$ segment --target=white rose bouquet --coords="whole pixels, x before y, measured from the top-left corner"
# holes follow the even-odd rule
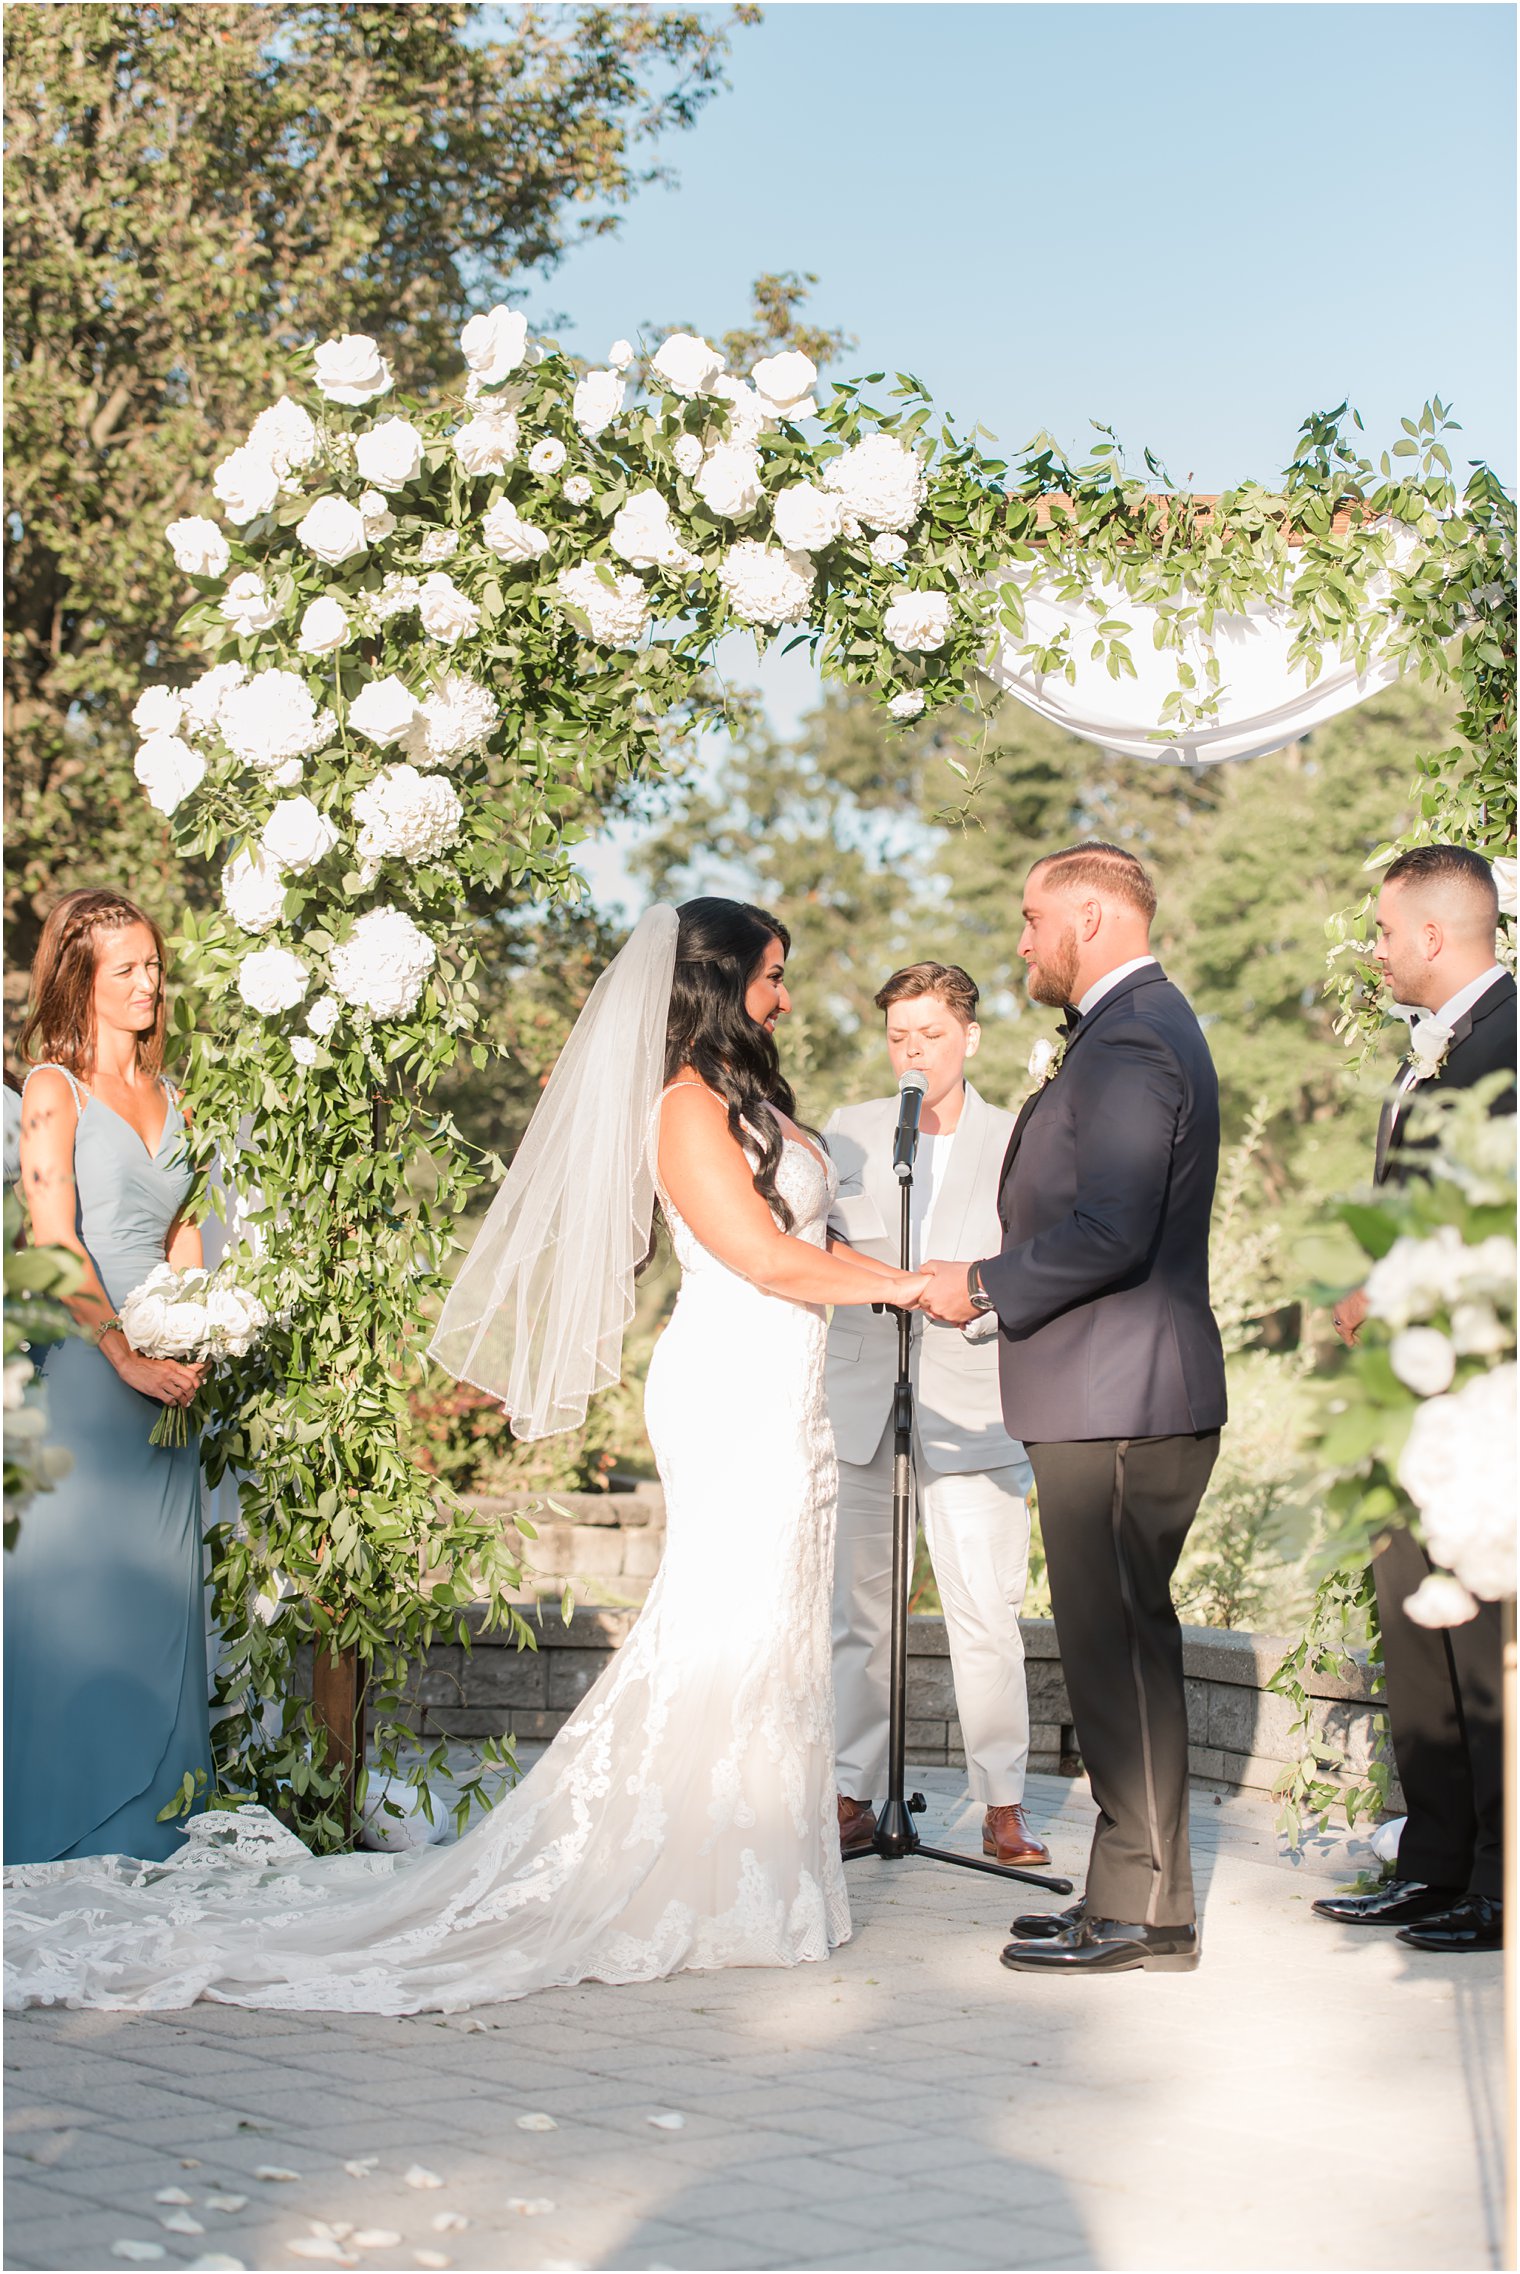
[[[190,1365],[246,1358],[269,1325],[269,1310],[229,1261],[213,1271],[195,1266],[178,1272],[166,1261],[124,1299],[115,1322],[137,1354],[152,1358],[172,1358]],[[173,1447],[187,1444],[191,1429],[190,1408],[166,1405],[149,1436],[151,1444]]]

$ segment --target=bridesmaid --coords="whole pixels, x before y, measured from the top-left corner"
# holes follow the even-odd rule
[[[201,1263],[200,1230],[182,1214],[191,1185],[181,1110],[161,1069],[166,1018],[163,939],[156,925],[119,893],[76,890],[51,910],[37,951],[21,1055],[35,1062],[25,1082],[21,1140],[22,1185],[33,1241],[70,1246],[84,1258],[87,1276],[69,1306],[88,1336],[51,1346],[45,1357],[51,1438],[72,1454],[73,1468],[30,1514],[4,1564],[4,1860],[19,1863],[119,1853],[161,1861],[182,1845],[179,1821],[158,1821],[189,1773],[211,1778],[202,1588],[199,1445],[159,1449],[148,1442],[160,1406],[190,1402],[204,1369],[138,1355],[109,1320],[124,1297],[166,1258],[178,1269]]]

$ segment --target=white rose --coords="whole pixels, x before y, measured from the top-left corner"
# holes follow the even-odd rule
[[[1415,1326],[1406,1328],[1393,1337],[1389,1350],[1389,1360],[1395,1375],[1420,1396],[1427,1398],[1448,1390],[1455,1374],[1456,1353],[1450,1338],[1436,1328]]]
[[[728,404],[726,439],[731,444],[752,444],[768,424],[767,410],[756,390],[746,382],[724,373],[714,381],[709,392]]]
[[[245,446],[233,451],[215,470],[212,487],[229,520],[238,525],[246,524],[272,509],[280,494],[280,477],[266,458]]]
[[[657,491],[643,489],[628,500],[613,519],[609,533],[610,548],[633,568],[660,567],[689,570],[697,568],[697,557],[685,546],[670,520],[670,505]]]
[[[763,359],[752,366],[751,379],[768,412],[777,417],[798,420],[814,415],[816,408],[811,392],[817,380],[817,367],[804,353],[794,350]]]
[[[284,477],[309,463],[318,450],[318,434],[314,423],[304,408],[287,397],[283,397],[256,417],[247,440],[247,448],[264,458],[279,476]]]
[[[883,533],[872,539],[869,546],[870,556],[878,566],[891,566],[899,563],[906,557],[907,545],[903,537],[893,533]]]
[[[453,582],[446,572],[434,571],[422,580],[418,602],[423,627],[432,636],[450,645],[477,630],[480,619],[478,608]]]
[[[814,582],[814,568],[807,555],[788,553],[751,540],[741,540],[728,550],[717,573],[733,613],[747,623],[770,626],[802,621],[807,613]]]
[[[920,690],[907,690],[890,699],[887,707],[890,715],[896,720],[907,721],[919,716],[925,708],[925,697]]]
[[[234,1356],[244,1356],[252,1345],[256,1328],[267,1321],[267,1313],[262,1321],[258,1315],[264,1309],[255,1299],[230,1286],[212,1286],[205,1297],[205,1311],[211,1335],[222,1352]]]
[[[1500,914],[1514,918],[1517,912],[1517,862],[1514,856],[1500,856],[1491,861]]]
[[[835,540],[840,534],[844,508],[837,495],[825,491],[810,483],[802,482],[782,488],[773,501],[772,515],[776,537],[788,550],[814,552]]]
[[[1478,1615],[1479,1604],[1462,1583],[1449,1573],[1431,1572],[1424,1577],[1414,1594],[1404,1600],[1403,1608],[1407,1616],[1416,1624],[1429,1629],[1440,1629],[1466,1623]]]
[[[723,369],[724,357],[701,336],[678,332],[668,337],[653,360],[652,370],[668,389],[684,397],[693,397],[708,391]]]
[[[358,497],[358,509],[362,519],[366,544],[376,544],[391,534],[397,526],[397,518],[390,508],[385,494],[381,490],[367,489]]]
[[[482,518],[481,529],[486,546],[501,559],[515,563],[527,562],[541,557],[548,549],[549,538],[546,532],[521,518],[511,500],[504,497],[493,504]]]
[[[246,637],[268,628],[279,620],[280,610],[272,601],[260,575],[251,571],[240,574],[231,581],[220,604],[220,614]]]
[[[695,479],[694,487],[713,513],[725,519],[746,519],[753,512],[763,493],[759,457],[753,448],[724,442],[711,451]]]
[[[453,529],[439,528],[428,531],[424,536],[419,547],[419,559],[426,565],[437,565],[451,558],[458,549],[459,533]]]
[[[366,912],[356,920],[346,941],[331,952],[330,965],[333,990],[342,1000],[379,1018],[406,1016],[416,1005],[437,957],[434,944],[402,910],[383,907]]]
[[[184,719],[191,731],[208,735],[216,728],[222,703],[229,692],[246,681],[247,671],[241,663],[232,662],[216,666],[202,674],[184,692]]]
[[[355,459],[360,479],[383,491],[398,490],[414,479],[421,470],[424,462],[424,442],[418,430],[404,417],[394,416],[380,422],[355,439]]]
[[[1471,1379],[1456,1393],[1428,1399],[1418,1407],[1396,1470],[1399,1482],[1420,1510],[1425,1543],[1432,1560],[1455,1574],[1474,1595],[1493,1601],[1516,1591],[1516,1366],[1510,1362]]]
[[[527,342],[527,319],[523,314],[499,303],[489,311],[472,317],[465,325],[460,336],[460,347],[470,371],[483,385],[492,386],[505,379],[523,363]]]
[[[309,603],[302,616],[298,634],[298,649],[302,654],[317,655],[335,652],[347,644],[353,634],[347,612],[335,598],[324,596]]]
[[[474,477],[499,474],[516,458],[519,442],[518,420],[509,412],[486,411],[473,417],[453,435],[452,446],[457,460],[463,471]]]
[[[298,1036],[291,1037],[289,1047],[296,1062],[304,1068],[309,1068],[316,1064],[319,1054],[318,1044],[307,1036]]]
[[[118,1315],[122,1333],[135,1353],[149,1357],[161,1355],[164,1348],[164,1330],[169,1308],[169,1299],[167,1293],[146,1284],[131,1292],[123,1301]]]
[[[442,673],[435,678],[432,691],[423,701],[403,739],[409,756],[418,765],[447,765],[483,747],[498,723],[501,708],[490,690],[464,673]]]
[[[166,1355],[188,1359],[198,1356],[203,1350],[209,1333],[209,1319],[204,1305],[196,1301],[170,1301],[165,1310],[160,1335],[160,1345]]]
[[[181,738],[172,734],[157,734],[149,737],[137,751],[134,762],[134,773],[155,809],[166,816],[171,815],[182,801],[198,787],[206,772],[205,761]]]
[[[326,341],[315,351],[314,378],[319,391],[330,400],[349,405],[362,405],[391,390],[392,373],[373,339],[363,335],[346,335]]]
[[[924,474],[915,454],[890,435],[878,434],[865,438],[827,466],[824,475],[825,486],[839,492],[848,508],[862,523],[875,530],[905,532],[917,518],[927,490]]]
[[[337,495],[327,495],[317,500],[297,526],[295,532],[298,541],[317,558],[330,566],[335,566],[365,550],[367,541],[364,516],[355,505]]]
[[[230,914],[243,931],[257,935],[270,931],[282,920],[285,884],[277,865],[258,848],[248,847],[238,853],[225,865],[222,876],[222,898]]]
[[[336,998],[329,994],[323,994],[311,1005],[306,1022],[311,1033],[320,1039],[324,1039],[330,1035],[338,1022],[340,1015],[340,1007]]]
[[[577,474],[567,478],[563,485],[563,495],[570,504],[582,506],[590,502],[593,495],[593,485],[587,477]]]
[[[232,755],[262,771],[270,771],[324,746],[334,732],[335,722],[330,711],[319,711],[303,680],[292,673],[270,668],[229,689],[220,706],[217,724]]]
[[[265,780],[273,788],[284,790],[296,789],[303,777],[304,768],[300,758],[290,758],[265,770]],[[324,716],[330,718],[331,714],[325,712]]]
[[[677,437],[673,447],[673,457],[679,471],[689,479],[695,475],[702,465],[705,453],[701,440],[693,434],[683,433]]]
[[[184,702],[181,693],[161,685],[152,685],[141,692],[131,714],[132,722],[141,735],[173,734],[180,725],[184,710]]]
[[[904,652],[931,652],[943,646],[951,628],[952,612],[948,595],[940,592],[904,591],[892,600],[884,615],[884,633],[891,645]]]
[[[276,804],[260,835],[260,843],[267,857],[296,874],[307,872],[325,857],[338,842],[338,832],[331,822],[306,795],[285,798]]]
[[[572,416],[583,433],[593,437],[603,431],[623,409],[626,391],[625,381],[613,371],[594,370],[582,378],[575,386],[572,403]]]
[[[392,674],[384,678],[368,682],[350,704],[348,725],[381,747],[401,740],[412,727],[418,716],[418,704],[399,679]]]
[[[540,442],[530,451],[527,462],[530,470],[537,476],[546,477],[556,474],[564,464],[567,454],[564,444],[556,438],[550,437]]]
[[[167,526],[165,534],[177,566],[183,573],[200,577],[214,578],[224,574],[230,562],[230,551],[224,534],[213,521],[205,517],[193,516],[174,521]]]
[[[276,946],[254,951],[243,960],[238,975],[238,991],[249,1007],[264,1016],[275,1016],[292,1008],[302,1000],[307,988],[307,972],[300,959],[288,950]]]
[[[357,849],[364,860],[398,857],[414,864],[430,859],[458,838],[462,817],[462,805],[450,782],[438,775],[421,773],[412,765],[405,762],[389,765],[353,798],[353,813],[360,826]]]
[[[562,602],[587,616],[592,637],[602,645],[627,646],[637,641],[649,624],[648,595],[637,577],[631,574],[618,575],[609,585],[591,563],[585,563],[559,571],[555,588]]]
[[[616,371],[625,371],[633,361],[635,352],[631,343],[625,339],[619,337],[612,345],[608,353],[607,362]]]

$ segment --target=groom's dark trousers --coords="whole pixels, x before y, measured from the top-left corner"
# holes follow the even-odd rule
[[[1169,1594],[1171,1576],[1215,1462],[1226,1409],[1223,1350],[1208,1298],[1208,1237],[1219,1150],[1218,1082],[1200,1027],[1186,999],[1153,961],[1119,979],[1072,1029],[1058,1073],[1023,1106],[1009,1144],[1000,1195],[1003,1250],[980,1269],[998,1314],[1005,1423],[1026,1445],[1034,1471],[1058,1643],[1079,1743],[1100,1815],[1084,1890],[1090,1915],[1156,1926],[1189,1925],[1195,1917],[1187,1832],[1187,1729],[1179,1627]]]

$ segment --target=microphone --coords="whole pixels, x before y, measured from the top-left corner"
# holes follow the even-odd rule
[[[911,1177],[919,1138],[919,1122],[927,1083],[924,1073],[911,1069],[904,1072],[899,1081],[899,1112],[894,1142],[893,1168],[898,1180],[905,1182]]]

